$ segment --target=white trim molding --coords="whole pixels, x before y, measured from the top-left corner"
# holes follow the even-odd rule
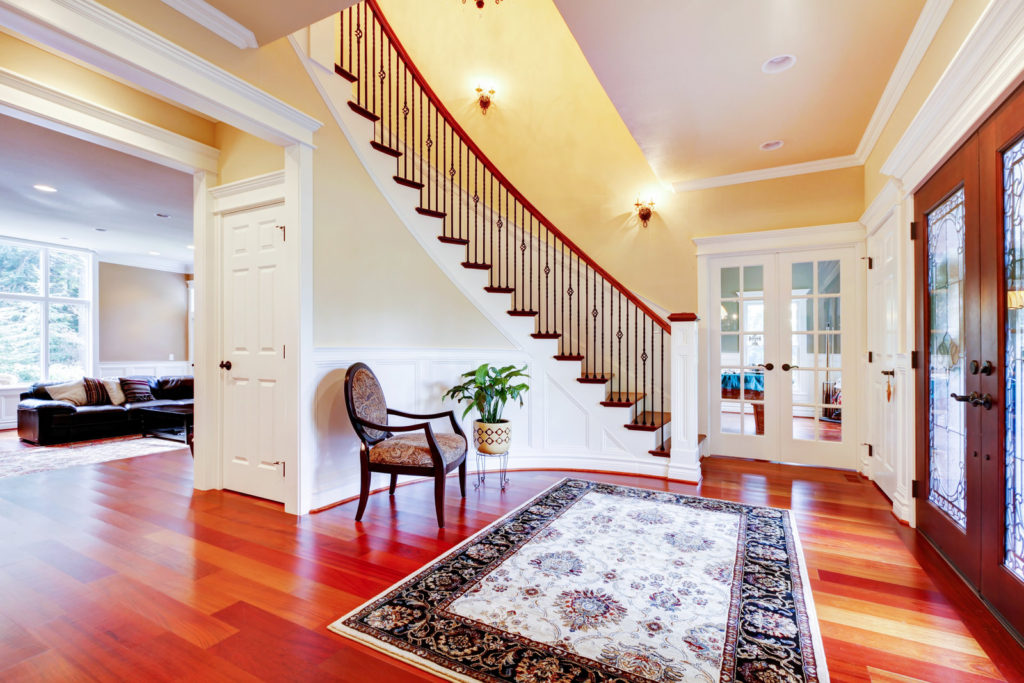
[[[881,169],[881,173],[900,179],[904,193],[912,193],[944,159],[948,157],[998,103],[1006,93],[1021,81],[1024,58],[1024,5],[1018,0],[992,0]]]
[[[869,237],[876,232],[899,206],[902,199],[902,186],[898,180],[890,178],[861,216],[858,222],[866,228],[865,236]]]
[[[160,96],[281,146],[298,143],[313,147],[313,133],[323,125],[317,120],[219,67],[93,0],[0,0],[0,25]]]
[[[855,222],[795,228],[692,238],[697,247],[697,256],[742,252],[746,254],[765,252],[790,251],[862,244],[865,237],[865,228],[859,223]]]
[[[280,170],[211,188],[210,193],[213,200],[213,211],[215,215],[259,207],[284,202],[286,198],[286,175],[284,170]]]
[[[950,8],[954,0],[927,0],[856,149],[853,154],[732,174],[678,182],[673,184],[674,191],[680,192],[699,190],[774,179],[860,166],[864,164],[873,150]]]
[[[254,33],[246,27],[203,0],[161,0],[166,4],[221,38],[241,49],[257,48],[258,44]]]
[[[70,95],[4,68],[0,68],[0,113],[80,139],[189,173],[197,169],[217,171],[219,150],[122,113]]]

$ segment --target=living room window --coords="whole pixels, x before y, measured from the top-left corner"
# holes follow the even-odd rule
[[[57,381],[80,378],[91,371],[91,336],[94,270],[93,256],[90,252],[59,248],[27,242],[0,239],[0,385],[20,385],[42,380]]]

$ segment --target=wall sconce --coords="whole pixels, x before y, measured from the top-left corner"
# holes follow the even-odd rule
[[[653,214],[653,209],[655,204],[653,200],[650,200],[643,202],[637,199],[635,206],[637,210],[637,214],[644,228],[646,228]]]
[[[483,115],[484,113],[485,116],[492,103],[492,97],[495,93],[494,89],[489,89],[485,91],[482,87],[477,87],[476,91],[478,94],[478,103],[481,109]]]

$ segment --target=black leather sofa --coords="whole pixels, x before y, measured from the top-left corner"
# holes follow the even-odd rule
[[[115,436],[141,433],[143,426],[142,416],[138,409],[163,405],[192,405],[194,394],[193,376],[152,377],[148,376],[133,376],[130,378],[147,380],[155,400],[135,403],[77,406],[67,401],[54,401],[46,391],[47,386],[54,383],[37,383],[21,395],[18,407],[18,435],[22,440],[38,445],[48,445]]]

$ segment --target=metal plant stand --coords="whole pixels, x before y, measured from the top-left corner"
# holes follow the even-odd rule
[[[477,481],[473,490],[479,489],[486,479],[486,465],[487,459],[495,458],[499,459],[499,481],[501,490],[504,491],[509,481],[507,473],[508,452],[500,454],[490,454],[476,450],[476,467]]]

